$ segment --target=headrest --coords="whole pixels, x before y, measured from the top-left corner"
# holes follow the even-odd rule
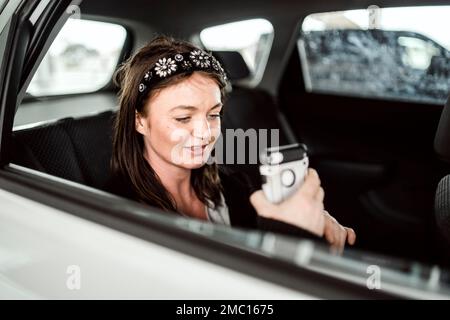
[[[449,96],[442,112],[440,120],[437,131],[435,136],[434,145],[435,152],[444,160],[450,162],[450,98]]]
[[[213,51],[212,53],[216,58],[221,63],[225,70],[231,82],[233,82],[245,79],[250,76],[250,71],[247,65],[242,56],[239,52],[235,51]]]

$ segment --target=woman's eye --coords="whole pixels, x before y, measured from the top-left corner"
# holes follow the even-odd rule
[[[190,119],[190,117],[181,117],[179,118],[175,118],[176,121],[183,123],[187,123]]]
[[[221,115],[219,114],[213,114],[209,115],[209,118],[212,119],[217,119],[221,117]]]

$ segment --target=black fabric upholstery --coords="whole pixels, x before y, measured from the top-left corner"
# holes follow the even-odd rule
[[[219,149],[223,151],[220,159],[227,160],[232,159],[232,163],[226,162],[225,165],[235,171],[242,171],[249,175],[255,185],[261,184],[258,163],[249,163],[250,160],[255,160],[255,156],[252,158],[247,155],[251,149],[251,140],[247,138],[245,147],[246,155],[246,164],[238,164],[238,151],[236,145],[237,139],[235,139],[234,148],[234,159],[228,155],[230,152],[230,147],[226,132],[227,129],[241,129],[245,131],[252,129],[256,130],[257,136],[256,146],[257,151],[256,162],[259,162],[259,154],[264,150],[261,150],[264,145],[270,146],[276,146],[276,143],[271,145],[271,131],[267,131],[267,140],[265,135],[258,130],[263,129],[278,130],[279,138],[279,145],[284,145],[289,143],[280,120],[280,114],[271,95],[264,90],[253,88],[246,88],[236,85],[235,81],[242,79],[248,76],[249,72],[245,62],[241,55],[237,52],[213,52],[222,63],[224,67],[230,75],[233,86],[225,103],[224,110],[224,115],[222,123],[222,135],[225,148]]]
[[[435,214],[438,228],[441,234],[446,240],[448,245],[450,246],[450,174],[442,178],[437,188],[435,200]]]
[[[94,117],[86,117],[75,120],[66,121],[63,125],[70,137],[75,148],[76,156],[86,184],[100,189],[104,187],[108,180],[109,176],[110,161],[112,153],[112,136],[113,114],[108,111],[97,115]]]
[[[235,51],[214,51],[213,54],[215,56],[225,69],[229,78],[231,82],[233,82],[244,79],[250,76],[250,71],[248,67],[240,53]]]
[[[12,162],[17,164],[76,182],[99,188],[103,188],[108,178],[112,144],[111,140],[113,111],[108,111],[93,116],[89,116],[77,119],[67,118],[40,126],[13,132],[13,138],[14,144]]]
[[[283,145],[288,144],[288,140],[279,120],[278,111],[270,95],[263,90],[234,87],[225,104],[222,126],[222,135],[224,144],[222,159],[227,161],[224,165],[236,171],[244,171],[255,185],[261,184],[259,169],[259,155],[265,145],[268,147],[277,145],[277,143],[271,144],[271,135],[276,132],[271,130],[278,130],[278,145]],[[249,139],[245,140],[246,164],[238,164],[238,152],[242,152],[237,149],[237,139],[230,135],[227,136],[227,129],[241,129],[245,132],[250,132],[246,130],[254,130],[257,136],[256,146],[251,146],[252,141]],[[234,138],[234,157],[227,155],[230,151],[230,138]],[[250,157],[249,153],[252,149],[257,150],[256,163],[255,162],[255,156]],[[266,135],[259,129],[266,129]],[[232,158],[232,163],[227,162]],[[253,159],[253,163],[249,162]]]
[[[450,97],[446,103],[442,112],[440,120],[437,131],[435,136],[434,145],[435,152],[444,160],[450,162]]]
[[[23,149],[31,151],[37,161],[36,166],[31,168],[37,170],[44,169],[44,172],[60,177],[77,182],[84,183],[85,181],[75,156],[75,149],[70,137],[62,125],[67,119],[63,119],[55,123],[46,125],[41,127],[33,128],[14,133],[16,142],[22,145]],[[13,156],[13,162],[25,166],[29,160],[23,155],[17,154]]]
[[[226,128],[239,128],[248,129],[252,128],[257,129],[280,129],[280,143],[284,144],[287,143],[286,135],[281,127],[278,110],[271,96],[266,92],[264,90],[243,88],[235,86],[228,98],[225,105],[223,121]]]

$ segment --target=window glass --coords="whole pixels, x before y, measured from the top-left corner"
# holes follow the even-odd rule
[[[34,76],[27,90],[32,96],[45,96],[92,92],[99,90],[109,82],[115,69],[126,38],[126,31],[122,26],[114,24],[94,21],[75,19],[69,19],[53,43]]]
[[[444,104],[450,89],[450,39],[447,35],[450,25],[450,6],[382,8],[372,6],[365,10],[356,10],[313,14],[306,17],[303,23],[298,42],[306,88],[309,92],[318,92],[380,98],[396,99],[437,104]]]
[[[205,48],[212,51],[238,51],[243,57],[251,73],[251,81],[256,85],[261,78],[265,68],[273,39],[273,26],[268,20],[262,19],[253,19],[224,24],[207,28],[200,33],[200,39]]]

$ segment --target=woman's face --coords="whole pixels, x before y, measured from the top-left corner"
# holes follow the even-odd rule
[[[163,89],[150,98],[145,107],[146,115],[136,114],[136,130],[144,136],[146,158],[152,165],[154,161],[161,161],[188,169],[198,168],[205,164],[220,134],[220,113],[222,106],[220,88],[214,80],[198,72],[194,72],[190,77],[176,84]]]

